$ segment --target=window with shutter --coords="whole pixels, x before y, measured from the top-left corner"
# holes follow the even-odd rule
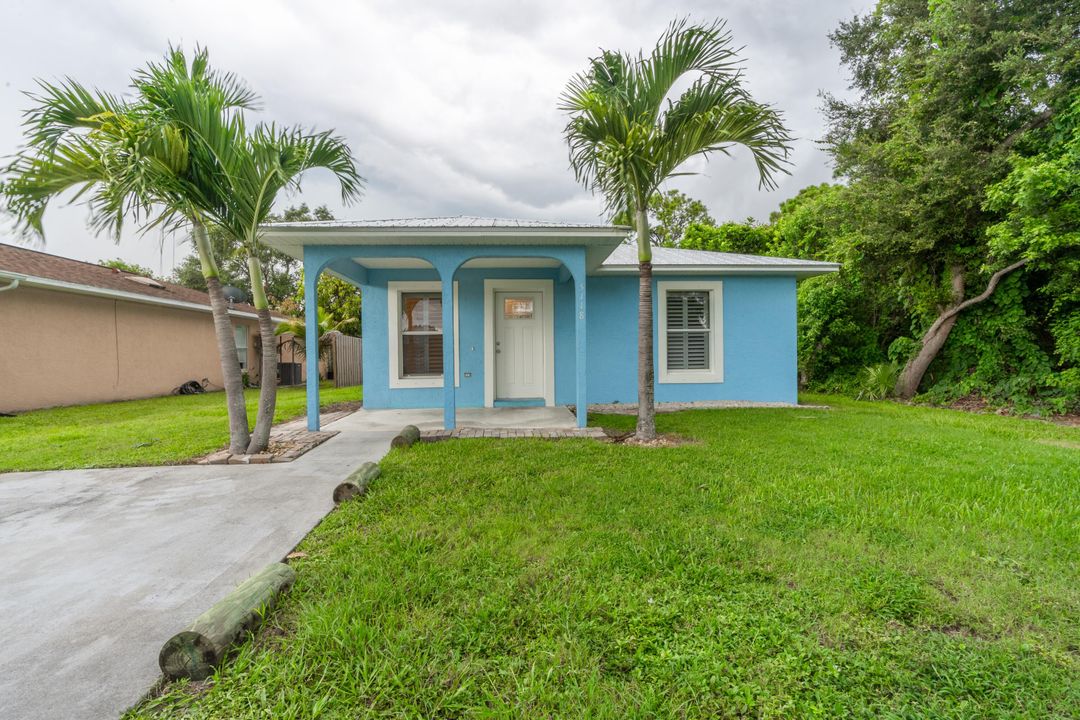
[[[707,383],[722,382],[722,344],[721,281],[658,281],[660,354],[658,363],[661,383]]]
[[[667,333],[667,366],[669,370],[708,370],[710,366],[710,342],[709,293],[705,291],[668,291],[666,307]]]

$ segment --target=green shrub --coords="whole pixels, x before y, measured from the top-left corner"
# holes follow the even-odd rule
[[[892,395],[902,367],[897,362],[890,362],[866,366],[860,371],[857,384],[858,390],[856,398],[860,400],[882,400]]]

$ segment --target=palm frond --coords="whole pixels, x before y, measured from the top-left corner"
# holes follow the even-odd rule
[[[694,26],[684,19],[672,22],[648,56],[605,51],[591,60],[587,70],[572,77],[560,97],[559,107],[570,115],[564,133],[568,144],[570,164],[577,180],[604,197],[610,215],[631,207],[642,206],[665,179],[681,173],[680,169],[690,158],[726,152],[733,144],[749,148],[757,165],[760,186],[775,188],[775,174],[786,171],[791,140],[780,114],[768,106],[755,102],[743,88],[738,50],[731,46],[731,35],[722,20]],[[667,99],[676,83],[689,73],[698,75],[690,87],[674,100]]]

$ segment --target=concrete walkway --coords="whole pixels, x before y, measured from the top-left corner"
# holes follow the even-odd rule
[[[183,466],[0,474],[0,616],[3,626],[4,652],[0,654],[0,719],[115,718],[143,695],[158,678],[157,654],[163,642],[266,563],[282,559],[331,508],[331,489],[361,462],[380,460],[398,429],[364,425],[351,416],[327,426],[343,432],[292,463],[250,466]]]

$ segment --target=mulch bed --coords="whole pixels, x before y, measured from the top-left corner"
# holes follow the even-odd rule
[[[626,431],[609,428],[602,428],[612,443],[641,447],[673,447],[700,444],[698,440],[672,433],[659,434],[656,439],[648,441],[639,441],[634,437],[635,431]]]
[[[1044,416],[1025,414],[1016,414],[1007,406],[993,406],[983,397],[975,395],[969,395],[940,406],[949,409],[978,414],[995,414],[1001,416],[1015,416],[1023,419],[1036,420],[1067,426],[1080,427],[1080,414],[1071,414]]]

